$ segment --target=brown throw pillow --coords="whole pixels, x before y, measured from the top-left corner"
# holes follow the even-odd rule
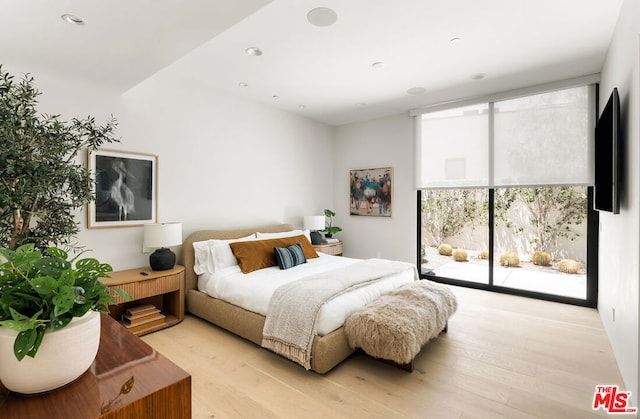
[[[303,235],[298,236],[272,239],[230,243],[231,250],[238,261],[238,264],[242,272],[246,274],[261,269],[277,265],[274,255],[274,249],[277,247],[281,248],[286,247],[300,243],[302,247],[306,259],[319,257],[307,238]]]

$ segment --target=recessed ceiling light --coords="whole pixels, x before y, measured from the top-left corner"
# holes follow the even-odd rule
[[[335,11],[329,8],[325,7],[319,7],[313,9],[309,11],[307,15],[307,19],[311,24],[315,26],[324,27],[329,26],[333,24],[337,21],[337,15]]]
[[[304,105],[298,105],[298,108],[302,110],[306,109],[306,106]]]
[[[375,69],[380,69],[384,67],[384,63],[382,62],[375,62],[371,64],[371,67]]]
[[[454,44],[461,42],[461,38],[457,37],[454,37],[450,39],[450,41],[453,45]]]
[[[248,87],[248,84],[244,82],[242,82],[238,83],[238,86],[241,87],[245,88]]]
[[[422,87],[414,87],[407,90],[407,93],[411,95],[419,95],[424,94],[427,92],[426,88]]]
[[[472,80],[476,81],[481,80],[485,78],[486,78],[486,74],[480,73],[479,73],[472,76]]]
[[[256,47],[250,47],[245,50],[248,55],[253,56],[261,56],[263,53],[261,49]]]
[[[85,21],[82,19],[76,16],[69,14],[65,14],[61,15],[62,20],[70,24],[77,25],[84,25]]]
[[[359,102],[354,105],[357,107],[363,107],[367,106],[367,104],[363,102]]]
[[[280,97],[277,95],[272,95],[272,99],[277,99]]]

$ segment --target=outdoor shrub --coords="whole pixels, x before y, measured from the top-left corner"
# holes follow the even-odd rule
[[[463,249],[456,249],[454,250],[453,251],[453,256],[454,260],[458,262],[467,261],[468,256],[467,252]]]
[[[551,257],[547,252],[543,252],[539,251],[534,253],[532,257],[532,261],[534,265],[545,266],[550,266],[551,262]]]
[[[488,195],[485,190],[462,189],[452,189],[450,190],[423,190],[421,194],[421,217],[424,237],[428,242],[436,244],[443,243],[460,233],[466,228],[482,225],[486,225],[487,212],[484,205]]]
[[[520,265],[520,260],[517,254],[512,252],[508,252],[503,254],[500,256],[500,264],[501,266],[510,267],[516,267]]]
[[[482,250],[480,253],[480,258],[485,260],[489,258],[489,254],[488,250]]]
[[[580,264],[576,261],[571,259],[562,259],[557,265],[559,271],[562,272],[570,274],[576,274],[580,268]]]
[[[447,244],[442,244],[438,247],[438,251],[440,255],[449,256],[451,256],[453,251],[453,249],[451,245]]]

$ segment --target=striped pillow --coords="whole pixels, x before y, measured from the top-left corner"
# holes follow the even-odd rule
[[[274,248],[275,258],[278,265],[281,269],[287,269],[307,262],[302,248],[301,242],[286,248]]]

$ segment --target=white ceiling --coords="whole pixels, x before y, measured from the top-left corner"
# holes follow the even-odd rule
[[[512,89],[600,72],[623,0],[323,0],[106,0],[0,0],[0,61],[6,71],[29,71],[37,79],[40,74],[98,85],[122,93],[172,63],[187,77],[207,88],[229,92],[334,125],[339,125],[402,112],[419,106]],[[334,9],[339,17],[333,26],[315,27],[306,20],[307,11],[320,6]],[[86,20],[86,26],[72,26],[62,21],[61,14],[69,12]],[[264,54],[256,58],[245,53],[247,47],[260,47]],[[406,90],[421,86],[427,93],[412,96]],[[384,62],[383,68],[372,68],[373,62]],[[454,36],[461,39],[456,43],[449,42]],[[473,78],[479,74],[485,75],[480,81]]]

